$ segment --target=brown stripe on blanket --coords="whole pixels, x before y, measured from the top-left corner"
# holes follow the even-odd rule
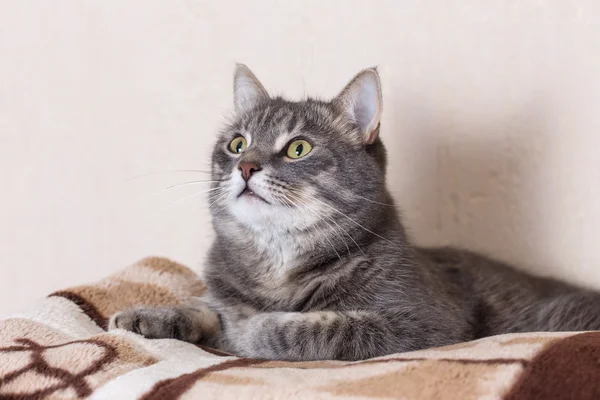
[[[362,366],[372,364],[381,364],[399,362],[414,362],[433,361],[445,363],[452,363],[468,365],[474,365],[478,364],[489,365],[502,365],[519,364],[523,366],[527,365],[529,361],[524,359],[497,358],[491,359],[433,358],[415,357],[394,357],[390,358],[366,360],[348,363],[333,361],[292,362],[284,361],[269,361],[251,367],[258,368],[272,369],[279,368],[302,369],[335,369]]]
[[[196,346],[206,352],[216,356],[223,357],[230,357],[233,355],[218,350],[213,348],[198,344],[195,344]]]
[[[175,295],[165,288],[146,283],[122,281],[117,280],[113,282],[109,282],[109,286],[105,287],[99,286],[81,286],[69,289],[68,291],[61,291],[51,294],[50,296],[62,297],[72,301],[80,307],[84,313],[88,316],[102,328],[106,331],[108,324],[108,318],[118,312],[130,307],[141,306],[160,306],[177,305],[181,303]]]
[[[282,368],[305,369],[332,369],[359,366],[369,364],[378,364],[396,362],[417,362],[421,365],[434,365],[436,370],[451,371],[453,375],[458,371],[456,366],[444,366],[438,362],[448,364],[469,365],[475,368],[493,368],[499,365],[512,365],[516,364],[525,365],[528,360],[520,359],[506,359],[502,358],[490,359],[437,359],[393,357],[395,358],[369,360],[351,363],[339,363],[334,361],[292,362],[243,359],[234,359],[173,378],[161,381],[155,384],[153,388],[140,399],[145,400],[177,399],[189,390],[200,380],[210,374],[235,368],[256,368],[275,369]],[[398,374],[403,375],[401,371],[395,371],[394,376]]]
[[[0,399],[12,399],[29,400],[45,398],[54,398],[71,399],[85,397],[108,381],[133,370],[155,364],[158,360],[124,337],[104,333],[78,340],[41,323],[21,318],[11,318],[0,323]]]
[[[491,359],[469,359],[455,358],[457,359],[449,358],[409,358],[395,357],[381,360],[368,360],[356,363],[359,365],[376,363],[393,362],[427,361],[425,360],[441,362],[464,364],[475,364],[498,365],[516,364],[527,365],[529,361],[524,359],[497,358]]]
[[[78,306],[88,317],[100,327],[106,331],[108,327],[108,318],[104,317],[97,309],[94,305],[81,296],[75,293],[68,291],[59,291],[49,295],[48,297],[61,297],[66,299],[72,302]]]
[[[193,372],[169,379],[160,381],[154,385],[151,391],[142,396],[139,400],[150,400],[177,399],[187,391],[199,380],[210,374],[215,372],[228,370],[233,368],[246,367],[257,364],[263,363],[266,361],[241,358],[227,361],[205,368],[199,369]]]
[[[116,348],[106,343],[93,339],[73,341],[56,345],[42,345],[30,339],[22,338],[15,340],[17,345],[0,348],[0,353],[25,352],[29,357],[29,363],[17,370],[0,377],[0,387],[4,387],[15,381],[33,373],[45,378],[53,378],[57,383],[47,385],[32,392],[4,393],[0,395],[1,399],[12,399],[29,400],[45,398],[60,390],[72,388],[78,397],[88,397],[92,392],[92,388],[85,378],[99,371],[107,365],[116,360],[118,353]],[[46,360],[45,351],[73,345],[76,343],[94,345],[102,350],[101,357],[95,360],[84,370],[74,373],[66,369],[50,365],[50,361]]]
[[[507,400],[543,399],[564,400],[596,400],[600,399],[600,332],[588,332],[571,336],[551,343],[534,358],[516,383],[503,399]]]

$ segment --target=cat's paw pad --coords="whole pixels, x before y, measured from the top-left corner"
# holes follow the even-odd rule
[[[172,338],[195,343],[201,340],[202,334],[202,329],[195,324],[192,318],[187,313],[180,309],[176,308],[133,308],[118,313],[112,316],[109,321],[109,330],[118,329],[122,329],[136,333],[150,339]]]

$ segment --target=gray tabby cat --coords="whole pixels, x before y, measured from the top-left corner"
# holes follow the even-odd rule
[[[271,97],[248,68],[239,64],[234,79],[235,116],[218,137],[212,157],[213,190],[210,197],[215,237],[204,272],[209,294],[204,299],[190,299],[190,305],[168,308],[134,308],[112,316],[109,327],[126,329],[151,338],[173,338],[214,346],[240,356],[267,359],[298,360],[334,359],[356,360],[466,341],[500,333],[538,331],[594,330],[600,328],[600,294],[556,281],[530,276],[484,256],[453,248],[419,248],[410,243],[385,183],[386,153],[378,132],[383,103],[379,76],[375,69],[362,70],[330,103],[312,99],[296,102]]]

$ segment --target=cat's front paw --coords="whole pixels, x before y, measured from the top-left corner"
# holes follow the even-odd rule
[[[201,341],[205,335],[209,333],[197,314],[193,311],[185,308],[171,307],[160,307],[155,308],[147,307],[138,307],[119,312],[112,317],[109,322],[109,329],[122,329],[136,333],[150,339],[171,338],[193,343],[197,343]]]

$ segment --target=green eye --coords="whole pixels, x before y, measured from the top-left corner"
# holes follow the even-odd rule
[[[245,150],[247,146],[247,142],[245,138],[241,136],[237,136],[239,137],[234,138],[229,145],[229,149],[232,153],[236,153],[237,154],[241,153]]]
[[[291,159],[298,159],[303,157],[307,155],[312,149],[311,144],[305,140],[294,140],[289,146],[287,150],[287,156]]]

